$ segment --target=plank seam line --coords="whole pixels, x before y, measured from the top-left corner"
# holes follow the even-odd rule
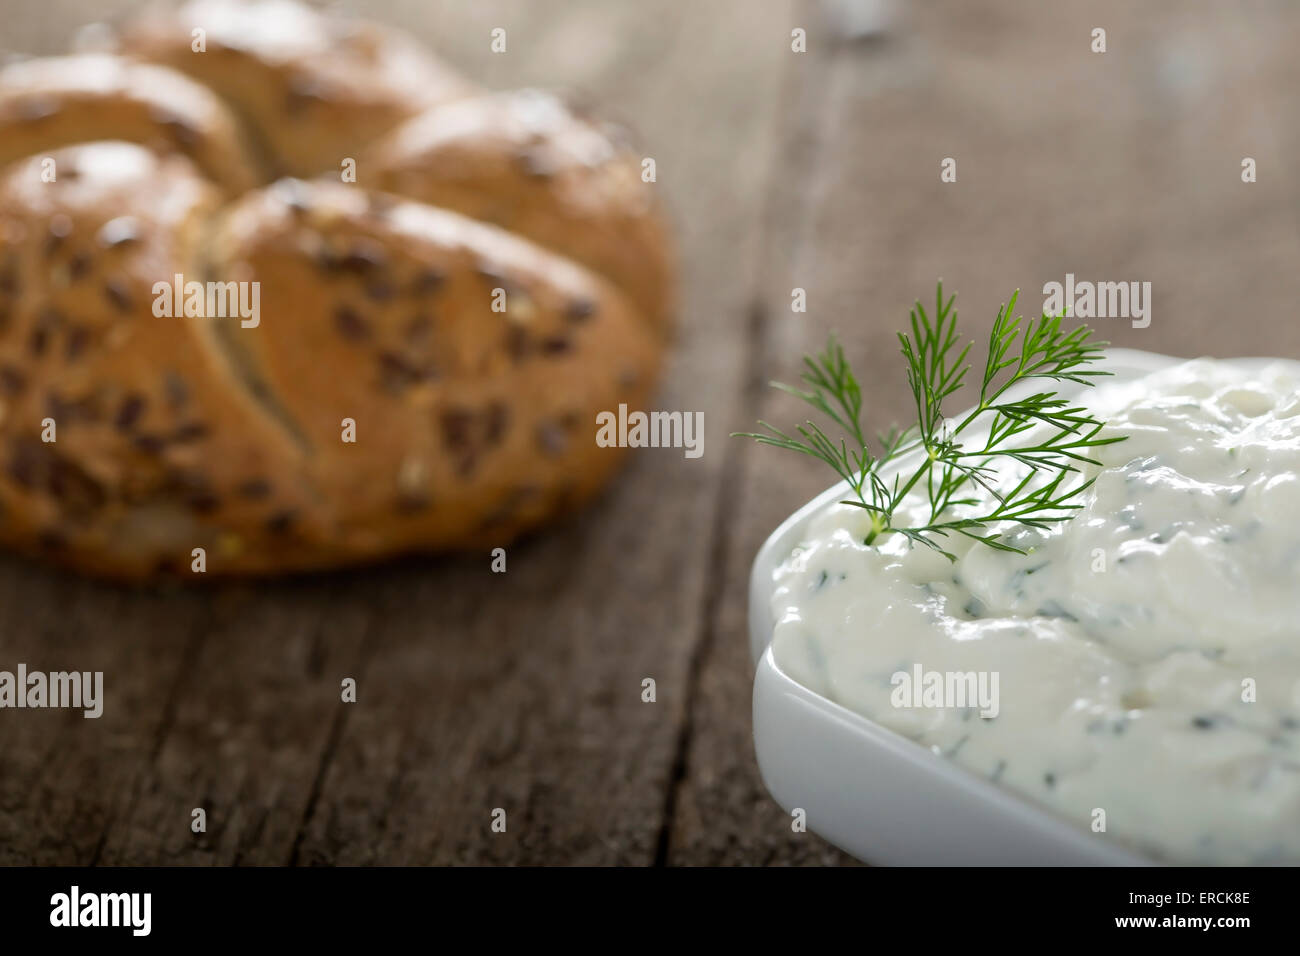
[[[308,827],[315,814],[317,806],[324,791],[324,783],[336,752],[342,740],[350,707],[341,703],[331,723],[330,731],[321,755],[294,839],[287,865],[291,867],[298,867]],[[352,670],[356,677],[357,685],[360,686],[371,657],[372,646],[378,642],[375,637],[377,628],[376,621],[373,616],[367,623],[365,636],[358,649],[356,663]]]
[[[210,629],[202,624],[211,617],[209,613],[194,622],[179,664],[175,678],[171,685],[161,713],[158,727],[147,761],[134,777],[131,784],[128,807],[136,807],[141,788],[146,778],[156,768],[158,759],[175,722],[178,711],[181,691],[190,674],[194,671]],[[119,819],[119,813],[110,811],[87,865],[92,867],[98,865],[112,829]],[[207,603],[210,611],[210,596]]]
[[[743,447],[733,449],[729,442],[720,473],[710,531],[709,557],[701,614],[701,633],[688,660],[685,712],[677,738],[666,791],[653,866],[667,866],[672,850],[672,834],[678,811],[680,795],[688,773],[695,727],[695,712],[706,663],[717,640],[717,618],[729,569],[727,528],[733,525],[739,505],[736,495],[728,493],[738,485],[746,455]],[[749,308],[745,370],[741,390],[744,407],[756,407],[765,386],[763,372],[769,363],[766,356],[771,322],[763,297],[764,265],[771,257],[770,241],[777,191],[770,190],[759,219],[763,234],[755,258],[758,266],[753,270],[754,296]],[[818,140],[809,154],[804,173],[818,168],[826,139],[825,130],[829,101],[824,99],[814,128],[818,131]],[[787,69],[782,96],[788,116],[796,99],[792,92],[800,86],[800,73]],[[786,134],[779,133],[774,139],[775,157],[771,173],[780,175],[781,161],[789,145]],[[813,72],[832,69],[836,58],[832,52]]]

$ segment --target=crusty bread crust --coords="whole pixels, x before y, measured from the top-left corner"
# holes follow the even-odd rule
[[[190,574],[199,547],[207,577],[295,572],[378,560],[405,552],[497,546],[584,502],[603,486],[624,453],[595,443],[597,413],[650,400],[674,306],[668,233],[635,156],[607,131],[543,93],[480,96],[400,35],[335,21],[283,0],[201,0],[127,30],[127,48],[182,70],[101,54],[28,61],[0,74],[0,543],[88,573],[128,580]],[[157,315],[160,290],[180,274],[186,281],[257,284],[260,320],[243,325],[240,316]],[[316,70],[327,93],[290,128],[280,111],[286,85]],[[358,181],[271,179],[276,170],[332,171],[342,150],[359,154]],[[191,18],[203,15],[210,53],[189,53]],[[43,441],[52,420],[58,439]]]
[[[430,110],[402,124],[372,148],[362,165],[368,184],[498,225],[567,256],[611,280],[641,306],[660,331],[668,330],[674,310],[671,244],[655,201],[655,185],[641,181],[641,157],[620,146],[621,132],[579,116],[551,93],[527,89],[460,100]]]
[[[432,57],[406,35],[374,24],[327,17],[291,0],[263,0],[254,4],[227,0],[193,0],[179,8],[161,7],[142,13],[122,31],[120,52],[176,69],[214,91],[248,123],[274,175],[309,176],[338,170],[344,158],[356,158],[358,148],[397,124],[437,104],[476,92],[477,88]],[[196,53],[194,30],[202,30],[206,51]]]
[[[165,68],[105,54],[84,54],[22,61],[0,70],[0,165],[44,151],[78,143],[109,139],[138,143],[162,152],[175,151],[190,158],[225,194],[236,197],[265,179],[253,161],[243,131],[230,111],[211,90]]]

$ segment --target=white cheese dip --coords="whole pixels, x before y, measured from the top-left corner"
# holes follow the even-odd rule
[[[1103,380],[1078,399],[1129,439],[1096,450],[1103,464],[1075,519],[1046,532],[1018,528],[1007,540],[1029,554],[1003,553],[955,535],[940,541],[957,562],[895,534],[866,546],[866,512],[839,504],[814,517],[801,545],[775,574],[773,655],[781,669],[807,687],[1052,810],[1079,826],[1169,862],[1231,864],[1300,863],[1300,380],[1293,364],[1250,370],[1202,358],[1127,382]],[[977,708],[894,707],[894,675],[918,666],[927,672],[997,672],[1000,701],[996,718],[981,718]],[[1096,832],[1097,809],[1104,810],[1105,833]]]

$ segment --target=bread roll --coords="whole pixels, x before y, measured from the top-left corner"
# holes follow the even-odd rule
[[[637,154],[610,130],[538,92],[480,95],[399,34],[326,16],[284,0],[196,0],[175,12],[145,16],[123,32],[122,53],[33,60],[0,74],[0,543],[89,573],[126,580],[277,574],[356,564],[416,551],[496,547],[584,502],[603,486],[625,453],[596,444],[597,414],[650,401],[675,307],[671,240]],[[357,181],[343,182],[336,171],[343,156],[357,158]],[[195,28],[203,28],[206,53],[190,49]]]

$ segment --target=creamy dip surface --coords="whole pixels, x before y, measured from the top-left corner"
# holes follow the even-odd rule
[[[1202,358],[1128,381],[1106,380],[1079,398],[1128,440],[1096,450],[1103,465],[1074,520],[1046,531],[1018,528],[1006,540],[1028,554],[1000,552],[956,535],[940,541],[957,562],[895,534],[865,546],[868,523],[863,510],[838,504],[814,517],[801,544],[776,573],[773,650],[777,664],[796,681],[1094,832],[1167,862],[1230,864],[1300,863],[1300,379],[1293,364],[1250,370]],[[997,716],[981,717],[979,707],[896,706],[899,673],[997,673]]]

